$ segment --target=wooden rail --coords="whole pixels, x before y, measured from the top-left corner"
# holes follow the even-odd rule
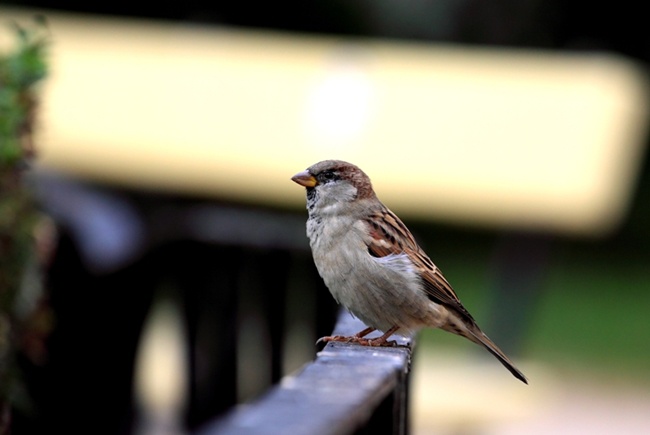
[[[408,405],[409,375],[414,342],[413,338],[397,337],[398,347],[373,348],[343,343],[328,343],[313,362],[306,365],[296,373],[285,378],[260,398],[252,403],[240,405],[225,416],[205,426],[199,431],[199,435],[270,434],[279,433],[313,435],[369,433],[380,433],[407,434],[409,426]],[[351,335],[366,327],[359,321],[343,311],[334,330],[334,334]]]

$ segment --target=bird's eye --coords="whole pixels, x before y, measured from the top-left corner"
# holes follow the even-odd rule
[[[333,171],[323,171],[319,176],[320,181],[325,182],[333,180],[337,177],[336,176]]]

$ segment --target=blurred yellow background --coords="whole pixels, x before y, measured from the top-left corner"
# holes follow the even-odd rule
[[[382,199],[403,216],[597,235],[611,230],[626,212],[642,154],[648,113],[646,83],[640,69],[626,59],[610,54],[581,54],[346,39],[202,26],[48,13],[52,36],[50,77],[45,90],[41,114],[40,163],[44,166],[117,183],[202,194],[258,203],[298,206],[303,200],[286,178],[321,159],[338,158],[358,164],[371,176]]]

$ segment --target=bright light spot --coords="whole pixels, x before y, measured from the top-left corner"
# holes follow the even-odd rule
[[[305,113],[305,126],[309,143],[316,146],[324,146],[339,148],[350,146],[366,130],[371,111],[371,104],[373,97],[373,88],[365,73],[354,67],[345,66],[336,68],[316,84],[309,93]]]

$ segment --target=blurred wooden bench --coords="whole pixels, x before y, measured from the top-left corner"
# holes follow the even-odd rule
[[[605,53],[559,53],[461,47],[295,35],[247,30],[47,13],[52,33],[51,70],[42,105],[39,168],[120,190],[137,192],[138,206],[147,192],[162,192],[172,198],[213,198],[226,206],[207,214],[216,222],[243,222],[244,232],[218,231],[222,224],[204,225],[217,231],[197,238],[215,243],[248,244],[258,223],[283,222],[286,210],[304,207],[304,194],[288,180],[291,174],[327,157],[355,162],[370,174],[383,201],[404,218],[434,220],[497,228],[524,234],[562,234],[598,237],[613,231],[625,215],[632,194],[647,132],[648,102],[645,76],[628,60]],[[281,383],[254,405],[242,407],[207,428],[207,433],[234,433],[245,427],[252,433],[263,433],[268,422],[306,424],[318,414],[316,397],[327,398],[347,369],[334,373],[328,365],[339,357],[355,366],[381,367],[367,358],[369,351],[391,360],[394,350],[339,349],[330,345],[312,365]],[[349,413],[371,420],[388,395],[403,395],[407,355],[400,354],[401,361],[378,377],[391,388],[364,390],[367,400]],[[292,399],[300,404],[303,381],[309,396],[310,413],[292,418],[283,414]],[[503,264],[526,256],[531,248],[518,240]],[[292,233],[302,221],[268,227],[280,234]],[[326,422],[321,420],[304,433],[330,433]],[[23,19],[31,13],[4,9],[1,16]],[[360,420],[356,420],[338,433],[352,433]],[[260,212],[259,207],[271,209],[271,216]],[[535,275],[536,261],[529,267]]]
[[[627,59],[604,53],[563,53],[471,48],[309,36],[198,26],[49,14],[52,32],[51,69],[42,108],[41,164],[45,167],[128,186],[198,194],[258,204],[303,207],[303,199],[286,176],[325,158],[342,158],[356,163],[370,174],[383,200],[405,217],[583,235],[604,234],[616,227],[627,208],[645,144],[648,97],[644,72]]]

